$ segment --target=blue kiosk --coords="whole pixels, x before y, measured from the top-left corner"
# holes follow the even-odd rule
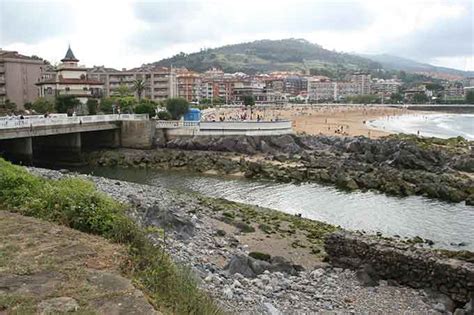
[[[201,119],[201,110],[196,108],[190,108],[186,114],[184,116],[184,121],[190,121],[199,122]]]

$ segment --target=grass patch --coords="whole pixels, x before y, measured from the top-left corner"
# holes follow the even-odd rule
[[[197,280],[188,268],[174,264],[170,257],[160,248],[155,246],[148,240],[146,232],[125,214],[126,206],[97,191],[93,183],[85,180],[71,178],[56,180],[46,179],[30,174],[25,168],[13,165],[0,158],[0,207],[25,215],[57,223],[88,233],[99,235],[119,244],[124,244],[128,246],[129,259],[123,269],[124,273],[135,280],[136,285],[144,291],[156,308],[160,309],[167,313],[180,314],[217,314],[222,312],[210,298],[197,287]],[[8,259],[8,250],[2,248],[0,259]],[[1,301],[0,307],[7,307],[10,300]]]

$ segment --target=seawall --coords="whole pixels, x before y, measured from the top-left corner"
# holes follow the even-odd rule
[[[414,247],[400,242],[369,237],[347,232],[337,232],[326,237],[325,249],[332,264],[346,268],[357,269],[369,265],[376,275],[384,279],[391,279],[414,288],[430,288],[447,295],[455,301],[465,303],[470,300],[470,296],[474,291],[474,263],[448,258],[438,255],[432,251]]]

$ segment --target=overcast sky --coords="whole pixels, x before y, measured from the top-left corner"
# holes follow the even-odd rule
[[[118,68],[130,68],[171,56],[182,51],[188,53],[223,45],[261,39],[303,38],[329,49],[347,52],[370,53],[388,53],[437,65],[466,70],[474,70],[474,45],[473,32],[474,24],[473,1],[469,0],[348,0],[344,1],[334,0],[233,0],[175,0],[138,1],[126,0],[69,0],[60,1],[32,0],[0,0],[0,47],[7,50],[15,50],[28,55],[37,55],[54,63],[63,58],[69,43],[82,65],[102,65]]]

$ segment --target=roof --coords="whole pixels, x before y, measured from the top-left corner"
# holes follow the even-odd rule
[[[31,57],[20,54],[16,51],[9,51],[0,49],[0,58],[23,59],[21,60],[25,60],[36,61],[43,63],[44,62],[41,58],[37,57]]]
[[[61,61],[63,62],[70,61],[78,62],[79,60],[75,57],[73,52],[72,51],[70,46],[69,45],[67,52],[65,56]]]
[[[55,78],[47,80],[36,83],[36,85],[51,84],[67,84],[71,85],[78,84],[97,85],[103,85],[103,83],[99,81],[95,80],[85,79],[69,79],[59,78],[59,81]]]

